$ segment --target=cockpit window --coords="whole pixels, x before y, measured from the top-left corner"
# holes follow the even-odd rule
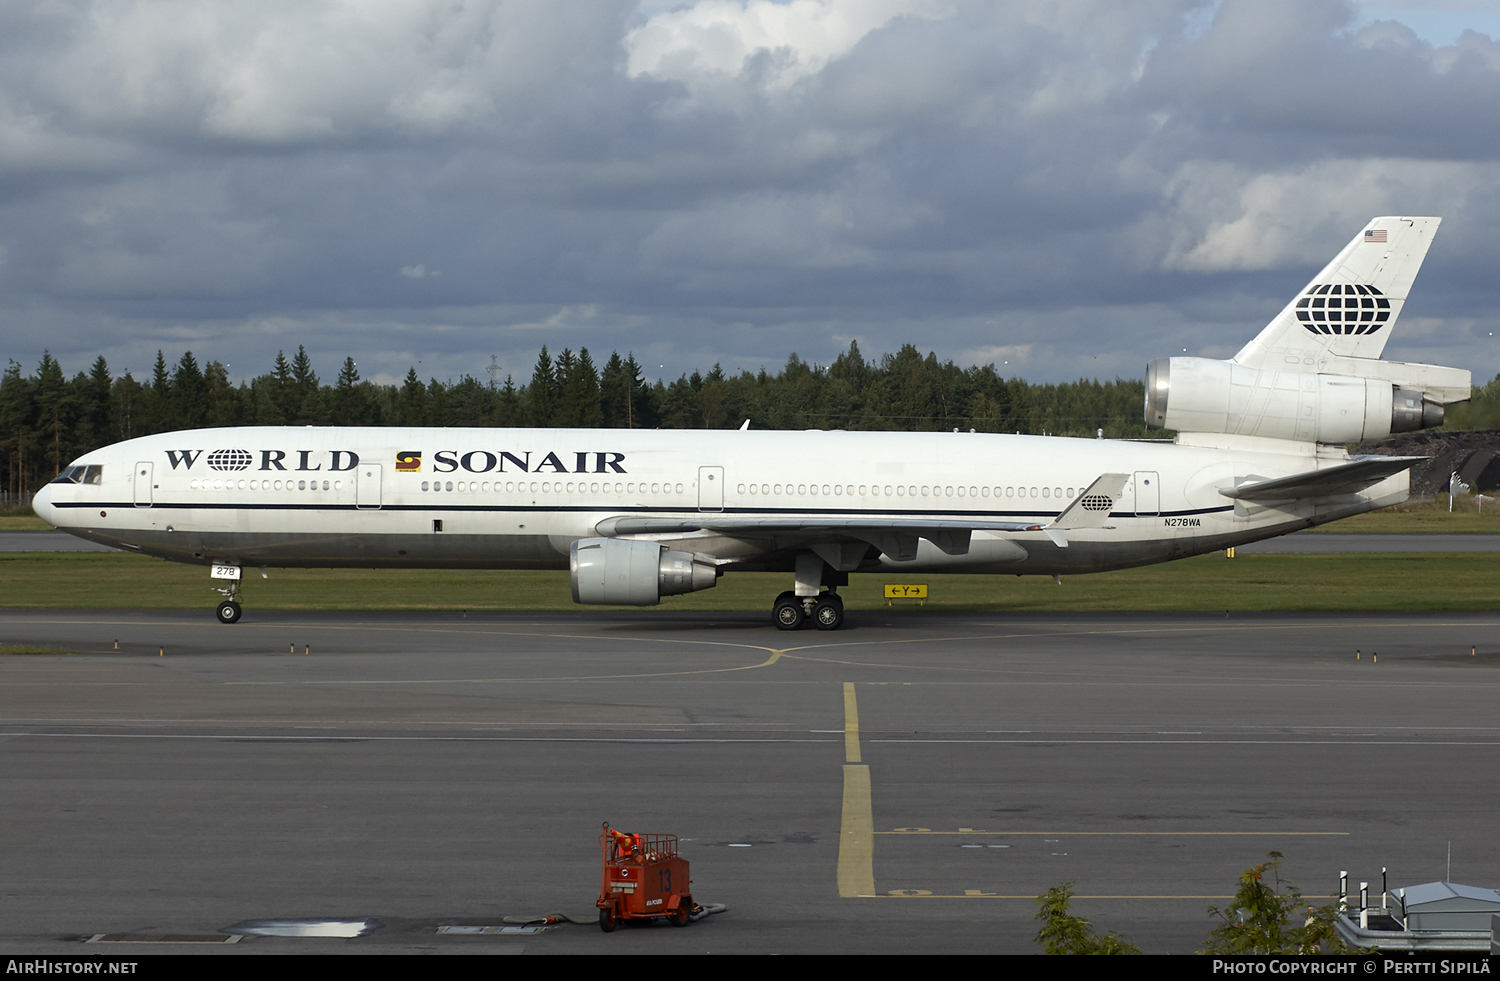
[[[59,483],[102,485],[102,466],[96,465],[83,466],[75,465],[64,469],[51,483]]]

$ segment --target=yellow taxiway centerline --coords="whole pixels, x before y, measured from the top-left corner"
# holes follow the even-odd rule
[[[874,836],[869,767],[861,762],[856,696],[853,683],[844,683],[846,763],[843,767],[843,798],[837,878],[840,898],[875,896],[873,869],[873,850]]]

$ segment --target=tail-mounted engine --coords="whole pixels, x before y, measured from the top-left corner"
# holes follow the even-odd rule
[[[570,571],[573,600],[581,604],[649,606],[658,604],[660,596],[688,593],[716,586],[718,572],[715,565],[689,552],[670,550],[654,541],[593,538],[575,541],[570,548]]]
[[[1146,371],[1145,422],[1150,426],[1184,432],[1233,434],[1322,443],[1356,442],[1442,425],[1445,403],[1468,398],[1467,372],[1431,366],[1369,360],[1384,375],[1403,368],[1415,378],[1430,377],[1436,382],[1452,382],[1448,375],[1464,375],[1460,398],[1454,398],[1456,385],[1442,385],[1439,392],[1407,388],[1387,377],[1258,369],[1226,361],[1181,357],[1151,361]],[[1340,367],[1357,359],[1340,359]]]

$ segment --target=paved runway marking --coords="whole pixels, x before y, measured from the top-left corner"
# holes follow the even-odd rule
[[[929,637],[906,637],[876,640],[829,641],[788,650],[809,650],[858,646],[893,646],[939,640],[950,640],[958,642],[1038,638],[1058,638],[1076,636],[1239,632],[1258,632],[1267,630],[1348,629],[1353,618],[1340,617],[1337,623],[1269,622],[1236,622],[1226,625],[1221,622],[1205,620],[1201,623],[1167,627],[1108,627],[1096,629],[1048,630],[1025,630],[1017,632],[967,635],[937,638]],[[1419,628],[1500,626],[1500,621],[1383,622],[1377,618],[1365,621],[1386,628]],[[1245,615],[1258,616],[1261,611],[1245,611]],[[1165,612],[1161,615],[1182,615]]]
[[[994,899],[1035,901],[1038,896],[1021,894],[1013,895],[1002,895],[974,890],[967,890],[962,894],[936,894],[930,891],[914,889],[897,889],[873,898],[967,899]],[[1235,897],[1227,895],[1074,895],[1072,899],[1187,900],[1229,900]]]
[[[325,742],[349,743],[362,742],[531,742],[554,743],[645,743],[649,744],[734,743],[825,743],[833,740],[780,738],[711,738],[707,737],[661,738],[633,737],[413,736],[380,736],[353,734],[333,736],[301,735],[294,736],[248,733],[198,734],[144,733],[62,733],[0,730],[0,736],[67,739],[72,738],[190,740],[253,742],[297,742],[302,743]]]
[[[625,674],[569,676],[427,679],[300,679],[288,681],[229,681],[220,683],[227,686],[408,685],[474,684],[606,681],[716,674],[767,668],[777,663],[784,655],[784,651],[770,648],[753,648],[770,652],[770,657],[760,663],[722,668],[698,669],[682,671]],[[751,645],[724,645],[728,646],[747,647]]]
[[[1043,738],[1022,740],[940,739],[874,739],[870,741],[886,744],[909,744],[914,745],[935,744],[1052,745],[1151,745],[1174,746],[1199,745],[1287,745],[1331,746],[1342,745],[1375,746],[1500,746],[1500,741],[1479,741],[1362,739],[1356,740],[1322,739],[1285,740],[1271,739],[1168,740],[1158,739],[1053,739]]]
[[[844,683],[846,763],[843,767],[843,795],[837,882],[841,898],[874,896],[873,855],[874,832],[869,767],[860,763],[857,708],[854,684]]]
[[[862,763],[859,741],[859,728],[855,689],[853,683],[844,683],[844,691],[846,763]]]
[[[1202,679],[1176,680],[1178,676],[1157,676],[1133,674],[1130,681],[1101,680],[1033,682],[1029,681],[989,682],[997,684],[1063,686],[1082,685],[1155,686],[1168,687],[1201,686],[1223,687],[1246,684],[1281,685],[1307,682],[1278,677],[1226,678],[1221,675],[1206,676]],[[978,668],[928,663],[884,662],[869,662],[791,654],[792,648],[783,655],[788,659],[833,665],[885,669],[919,669],[925,672],[938,671],[1012,676],[1056,674],[1053,669],[1006,666]],[[1348,675],[1330,676],[1323,682],[1335,684],[1356,684],[1366,687],[1381,687],[1404,686],[1409,683],[1435,687],[1469,687],[1468,683],[1451,683],[1377,679],[1364,674],[1356,677]],[[868,684],[968,684],[968,681],[934,682],[862,682]],[[1424,655],[1410,657],[1398,656],[1397,664],[1429,663]],[[1012,656],[1040,655],[1040,651],[1007,651]],[[929,638],[926,642],[937,644],[949,642],[947,638]],[[879,646],[887,642],[872,642],[869,646]],[[967,641],[986,638],[960,638]]]
[[[1216,832],[1194,831],[1160,831],[1156,832],[1140,831],[1085,832],[1039,831],[981,831],[965,830],[953,832],[932,830],[923,828],[898,828],[890,831],[875,831],[879,835],[923,836],[928,835],[975,836],[979,835],[1012,836],[1183,836],[1349,836],[1352,832],[1312,831],[1222,831]]]

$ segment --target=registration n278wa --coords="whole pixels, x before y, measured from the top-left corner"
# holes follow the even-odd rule
[[[1147,366],[1145,420],[1177,434],[1170,440],[1102,440],[958,432],[938,433],[267,427],[181,431],[130,440],[84,454],[34,498],[43,519],[82,538],[141,553],[204,566],[224,584],[217,614],[225,624],[239,620],[241,570],[252,567],[568,569],[578,603],[650,606],[664,596],[711,588],[722,575],[746,570],[786,572],[790,587],[771,602],[776,627],[838,629],[845,616],[838,590],[853,572],[1064,574],[1092,573],[1170,560],[1259,540],[1399,503],[1408,497],[1411,457],[1351,457],[1344,445],[1441,424],[1446,406],[1470,397],[1469,371],[1380,358],[1440,221],[1434,217],[1374,218],[1244,349],[1227,361],[1175,356]]]

